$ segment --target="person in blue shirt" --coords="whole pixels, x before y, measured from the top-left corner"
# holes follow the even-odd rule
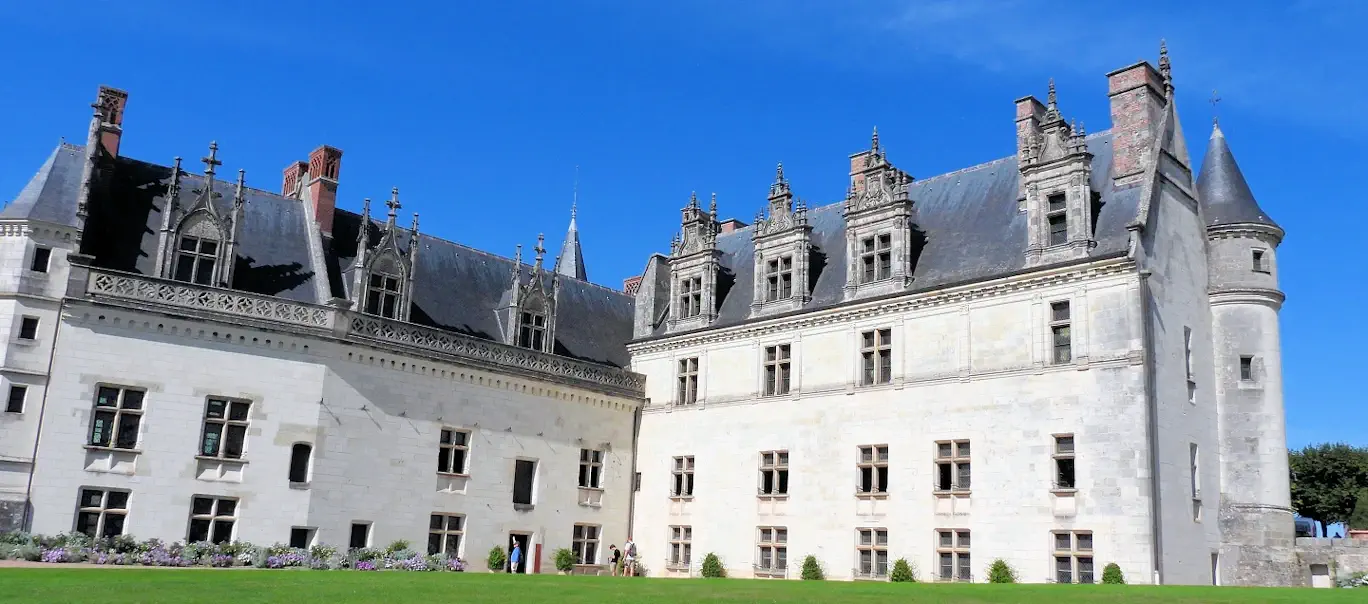
[[[511,566],[510,564],[511,573],[520,573],[520,565],[522,558],[521,544],[515,541],[510,557]]]

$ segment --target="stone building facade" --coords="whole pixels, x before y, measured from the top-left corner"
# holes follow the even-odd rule
[[[981,582],[992,559],[1005,558],[1027,582],[1095,582],[1107,562],[1119,563],[1133,583],[1304,584],[1343,549],[1293,542],[1283,418],[1276,251],[1284,232],[1258,207],[1220,129],[1214,127],[1200,174],[1195,179],[1175,107],[1168,57],[1140,63],[1107,74],[1112,127],[1088,134],[1070,121],[1051,83],[1044,103],[1028,96],[1015,102],[1015,154],[944,175],[915,179],[878,141],[850,156],[847,195],[834,203],[809,204],[800,197],[804,181],[778,167],[753,225],[719,217],[719,202],[690,196],[668,254],[657,254],[619,291],[588,283],[574,212],[558,258],[548,259],[540,235],[527,263],[424,235],[416,215],[401,222],[398,188],[345,209],[338,204],[343,151],[326,145],[285,168],[278,192],[255,188],[241,171],[218,177],[233,151],[210,143],[200,172],[121,156],[126,92],[101,87],[85,145],[60,144],[0,217],[0,386],[8,395],[0,423],[0,529],[297,544],[380,545],[400,538],[477,560],[494,545],[523,542],[531,571],[547,568],[553,550],[570,546],[585,565],[603,563],[607,545],[633,537],[650,576],[695,576],[705,552],[717,552],[732,576],[786,578],[813,554],[834,578],[883,578],[896,558],[908,558],[926,579]]]

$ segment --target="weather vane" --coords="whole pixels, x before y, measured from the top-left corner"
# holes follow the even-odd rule
[[[1222,99],[1218,94],[1216,89],[1213,89],[1209,101],[1213,108],[1213,123],[1217,123],[1217,108],[1219,103]]]

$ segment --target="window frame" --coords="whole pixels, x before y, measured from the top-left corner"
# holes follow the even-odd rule
[[[762,375],[764,382],[761,396],[786,396],[791,393],[792,371],[792,345],[787,343],[766,346],[763,351],[762,364]]]
[[[110,488],[99,486],[80,486],[78,490],[78,499],[76,507],[76,513],[73,519],[73,532],[85,534],[93,538],[105,538],[123,535],[127,529],[128,514],[131,501],[131,491],[127,489]],[[94,533],[80,530],[84,514],[97,514]],[[86,505],[86,493],[100,493],[100,501],[98,506]],[[121,517],[117,532],[108,532],[108,521],[111,516]],[[122,507],[111,507],[112,493],[124,494]]]
[[[1046,208],[1046,246],[1051,247],[1069,244],[1068,195],[1064,192],[1056,192],[1047,195],[1045,200]],[[1057,226],[1062,228],[1056,230]],[[1055,235],[1059,236],[1057,241]]]
[[[597,565],[601,552],[601,538],[602,534],[601,525],[584,523],[574,523],[572,534],[572,546],[571,550],[574,554],[578,565]]]
[[[439,449],[437,473],[445,475],[468,476],[470,446],[472,435],[471,431],[465,429],[447,426],[439,429]],[[456,442],[458,433],[462,438],[462,442]],[[457,468],[457,460],[458,454],[460,463]],[[447,470],[442,469],[445,462]]]
[[[372,269],[367,275],[363,310],[364,314],[390,319],[398,319],[400,315],[399,309],[402,302],[404,278],[400,275]]]
[[[141,420],[146,411],[146,389],[129,386],[100,383],[95,387],[95,400],[92,404],[91,420],[87,432],[86,447],[137,452],[141,434]],[[96,435],[97,426],[102,414],[111,416],[103,433],[106,435],[105,442],[99,442]],[[126,445],[121,444],[120,435],[130,420],[133,425],[133,443]],[[103,390],[113,390],[116,394],[113,406],[101,405]],[[138,393],[136,407],[127,407],[129,393]]]
[[[219,238],[182,234],[177,237],[177,245],[174,256],[171,276],[172,280],[204,286],[215,286],[214,276],[219,264],[219,252],[224,243]],[[185,261],[190,261],[188,278],[182,278],[182,267]],[[207,242],[213,244],[213,251],[204,251],[204,246]],[[188,250],[185,244],[189,241],[197,242]]]
[[[1255,381],[1254,372],[1254,355],[1239,355],[1239,380],[1246,383]]]
[[[863,387],[886,385],[892,382],[893,365],[892,360],[892,327],[882,327],[860,331],[860,374],[859,385]]]
[[[681,277],[678,284],[680,289],[679,296],[680,312],[677,318],[686,319],[701,316],[702,292],[703,287],[701,275]]]
[[[866,527],[856,529],[856,553],[855,557],[856,567],[853,574],[856,579],[887,579],[889,572],[889,552],[888,529],[884,527]],[[865,553],[870,556],[867,565],[864,557]]]
[[[668,570],[686,570],[691,566],[692,525],[670,525],[669,530],[669,554],[666,565]]]
[[[26,403],[28,389],[28,385],[11,383],[6,401],[5,413],[23,413]],[[16,392],[18,396],[16,402]]]
[[[196,456],[200,458],[233,461],[240,461],[245,457],[247,440],[250,427],[250,417],[252,404],[251,400],[214,396],[210,396],[205,399],[204,411],[199,446]],[[234,428],[238,429],[240,440],[237,444],[237,455],[228,454]],[[215,402],[223,402],[223,417],[215,418],[210,416],[211,405]],[[217,439],[214,443],[214,452],[207,451],[209,435],[212,426],[218,426]],[[242,416],[247,419],[232,419],[234,410],[240,408],[239,405],[247,407]]]
[[[235,536],[238,517],[237,513],[241,502],[239,498],[204,494],[194,494],[192,498],[186,534],[186,543],[193,543],[206,542],[218,544],[232,542]],[[191,538],[196,533],[195,526],[196,521],[206,522],[205,535],[206,539],[198,541]],[[196,513],[196,503],[200,500],[206,500],[211,502],[210,513]],[[218,540],[222,523],[227,523],[228,534],[223,540]],[[231,502],[231,513],[222,513],[223,502]]]
[[[956,440],[941,440],[935,441],[935,457],[936,471],[934,475],[935,481],[933,489],[937,495],[944,495],[952,493],[960,494],[969,492],[972,484],[972,451],[970,438]],[[943,483],[941,479],[942,467],[947,465],[950,467],[950,489],[942,488]],[[950,455],[944,455],[943,446],[950,447]],[[963,484],[967,478],[969,484]]]
[[[670,485],[670,498],[677,500],[692,499],[694,490],[695,456],[689,455],[672,457],[672,479]]]
[[[427,555],[434,555],[440,554],[449,558],[453,557],[460,558],[462,550],[465,544],[466,515],[453,513],[433,512],[430,516],[427,547]],[[455,553],[450,551],[450,541],[454,537],[456,541]],[[437,547],[434,552],[433,541],[434,536],[438,538]],[[450,528],[453,520],[456,524],[456,528]]]
[[[971,544],[972,546],[971,530],[962,528],[939,528],[932,531],[935,539],[936,563],[936,580],[940,582],[973,582]],[[948,554],[950,562],[950,576],[945,576],[946,565],[944,561]]]
[[[371,546],[373,535],[373,523],[369,521],[359,520],[353,520],[350,524],[348,538],[349,550],[363,549]],[[358,526],[364,528],[363,545],[355,545],[356,530]]]
[[[698,403],[700,368],[700,357],[694,356],[679,359],[677,367],[677,399],[675,405],[690,405]]]
[[[603,490],[602,484],[604,464],[604,451],[595,449],[580,448],[580,454],[578,484],[579,488]]]
[[[1071,433],[1053,435],[1052,457],[1055,467],[1055,475],[1052,486],[1054,492],[1073,492],[1077,490],[1077,468],[1076,461],[1077,441],[1075,435]],[[1065,467],[1068,468],[1069,479],[1065,480]]]
[[[50,272],[52,254],[53,248],[48,246],[34,245],[34,253],[30,261],[29,270],[33,272],[46,274]]]
[[[889,447],[886,443],[877,445],[862,445],[857,448],[857,478],[856,497],[888,497],[889,467]],[[870,490],[865,490],[865,474],[868,470]]]
[[[1066,584],[1093,584],[1097,582],[1094,549],[1094,537],[1092,531],[1068,530],[1051,531],[1051,556],[1053,572],[1050,582]],[[1067,539],[1069,547],[1060,549],[1061,537]],[[1088,545],[1085,549],[1082,545],[1082,537],[1086,537]],[[1083,568],[1086,559],[1088,569],[1085,576]],[[1061,567],[1061,562],[1067,564],[1067,569]]]
[[[757,490],[758,496],[763,499],[779,499],[788,497],[789,477],[789,452],[785,450],[772,450],[759,453],[759,472]],[[767,478],[770,489],[766,490]]]
[[[794,268],[793,255],[785,254],[768,260],[765,268],[766,286],[763,299],[767,302],[785,300],[793,297],[793,278]]]
[[[1267,261],[1268,257],[1268,253],[1266,249],[1260,248],[1251,248],[1251,270],[1258,273],[1271,274],[1271,270]]]
[[[522,309],[518,314],[518,346],[534,350],[545,351],[545,347],[547,331],[547,314]]]
[[[291,444],[291,452],[289,470],[287,478],[290,485],[307,485],[311,482],[312,466],[312,455],[314,451],[314,447],[312,443],[304,442],[296,442]],[[306,448],[307,452],[302,464],[302,480],[297,480],[296,472],[298,461],[297,457],[300,446]]]
[[[37,339],[38,331],[41,325],[40,318],[32,315],[26,315],[20,317],[20,322],[16,337],[17,340],[28,343],[35,342]]]
[[[758,576],[779,577],[786,576],[788,568],[787,563],[787,540],[788,528],[784,526],[758,526],[757,531],[755,573]]]
[[[893,278],[891,232],[877,232],[859,238],[858,256],[860,261],[858,276],[858,284],[875,283]]]

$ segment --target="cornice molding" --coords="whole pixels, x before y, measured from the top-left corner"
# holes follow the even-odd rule
[[[1209,289],[1209,303],[1212,307],[1239,304],[1253,304],[1267,306],[1276,311],[1280,309],[1285,300],[1285,294],[1279,290],[1268,288],[1253,288],[1221,287]]]

